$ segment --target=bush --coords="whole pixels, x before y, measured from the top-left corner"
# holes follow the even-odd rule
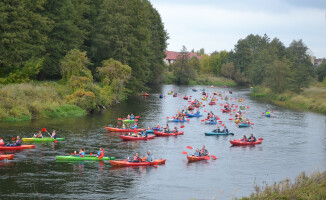
[[[76,105],[88,111],[92,111],[96,109],[96,104],[95,95],[94,93],[90,91],[86,91],[82,89],[80,89],[78,90],[72,94],[67,96],[66,99],[66,103]]]

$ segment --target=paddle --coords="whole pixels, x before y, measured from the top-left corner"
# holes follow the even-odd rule
[[[184,151],[181,153],[186,155],[189,154],[185,151]]]
[[[218,158],[216,156],[212,155],[210,156],[214,159],[212,160],[216,160]]]
[[[180,127],[180,128],[184,128],[186,126],[183,125],[181,126]]]
[[[141,116],[136,116],[136,120],[137,119]]]
[[[118,120],[121,120],[121,118],[118,118]]]
[[[47,128],[42,128],[41,132],[42,131],[43,132],[47,132],[49,136],[52,137],[48,131],[45,129]],[[55,138],[54,142],[57,143],[58,142]]]
[[[194,149],[190,146],[185,147],[187,148],[190,149]]]
[[[205,160],[210,160],[210,157],[208,156],[204,156]]]

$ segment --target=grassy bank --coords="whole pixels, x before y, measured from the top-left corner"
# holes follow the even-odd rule
[[[321,87],[316,86],[307,88],[300,94],[293,93],[288,91],[281,94],[276,94],[272,93],[270,89],[262,87],[255,87],[252,91],[250,95],[257,98],[262,99],[277,105],[283,106],[294,109],[303,110],[307,110],[324,114],[326,114],[326,87]]]
[[[45,118],[49,118],[71,116],[81,116],[87,114],[86,110],[74,105],[67,104],[62,96],[58,95],[59,84],[55,83],[45,82],[47,83],[24,83],[20,84],[0,85],[0,121],[24,121],[34,119]]]
[[[224,85],[229,86],[236,86],[237,84],[233,80],[222,77],[216,77],[208,75],[199,75],[195,80],[191,80],[189,83],[189,85],[209,85],[220,86]],[[173,72],[167,72],[164,77],[163,82],[165,84],[174,84],[175,80],[175,75],[174,77]]]
[[[264,187],[255,186],[255,192],[249,197],[244,197],[240,200],[258,199],[258,200],[262,199],[266,200],[287,199],[303,199],[307,200],[322,199],[326,199],[326,171],[319,173],[321,172],[314,173],[308,176],[303,172],[298,176],[297,176],[293,184],[288,178],[278,183],[274,183],[273,185],[267,185]]]

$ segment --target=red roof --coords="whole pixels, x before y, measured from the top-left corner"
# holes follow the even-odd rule
[[[177,60],[179,54],[180,54],[179,52],[169,51],[165,51],[166,57],[165,59],[168,60]],[[190,58],[191,58],[195,56],[200,60],[202,56],[198,56],[197,54],[192,52],[188,52],[189,59]]]

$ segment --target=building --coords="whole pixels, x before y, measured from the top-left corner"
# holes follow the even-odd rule
[[[179,52],[169,51],[165,51],[166,56],[164,60],[164,62],[168,65],[175,63],[177,59],[180,54]],[[188,52],[189,59],[190,59],[195,56],[196,57],[200,60],[202,56],[198,56],[197,54],[192,52]]]

